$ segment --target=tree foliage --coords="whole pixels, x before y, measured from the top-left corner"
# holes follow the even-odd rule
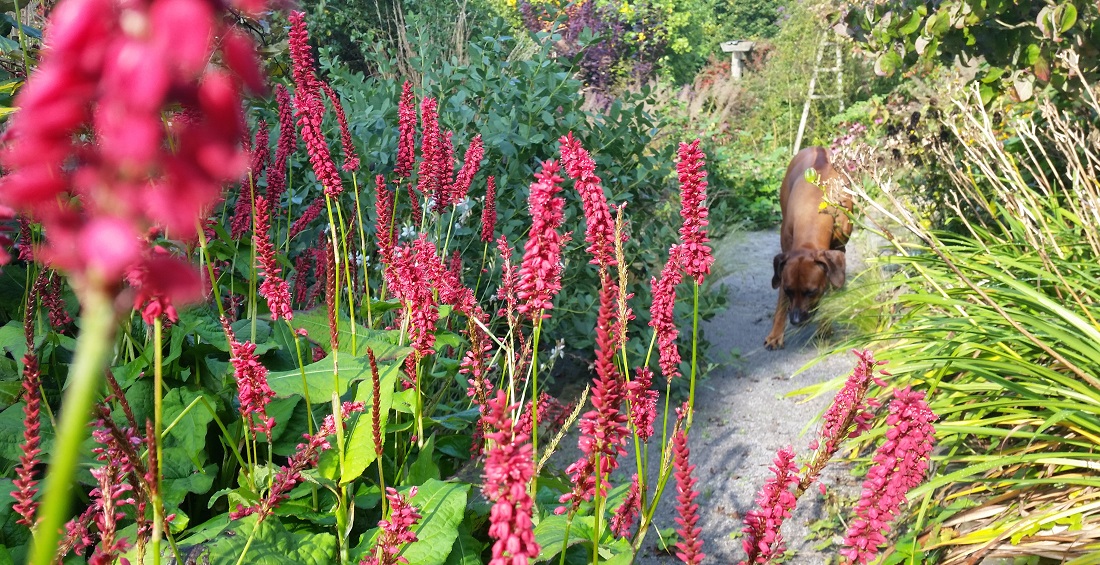
[[[1019,100],[1030,99],[1037,88],[1051,87],[1059,92],[1079,88],[1081,82],[1072,80],[1077,64],[1085,80],[1095,79],[1100,69],[1100,7],[1096,2],[1068,0],[951,0],[940,2],[901,0],[890,0],[852,9],[843,16],[853,38],[876,55],[876,71],[885,77],[899,71],[919,71],[933,65],[958,63],[980,67],[975,79],[980,81],[984,101],[1003,95]]]

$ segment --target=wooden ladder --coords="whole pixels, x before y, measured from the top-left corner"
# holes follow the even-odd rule
[[[827,34],[822,39],[818,47],[812,76],[809,83],[808,94],[804,106],[792,154],[797,154],[801,147],[810,108],[813,100],[835,98],[839,100],[840,111],[844,111],[843,84],[843,63],[841,45]],[[817,94],[815,90],[820,73],[836,73],[836,92],[829,94]],[[835,49],[835,66],[822,68],[822,60],[826,49],[831,44]]]

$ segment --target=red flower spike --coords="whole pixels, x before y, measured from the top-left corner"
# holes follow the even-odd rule
[[[442,185],[442,173],[439,169],[441,163],[442,139],[438,118],[438,104],[436,99],[429,97],[423,99],[421,103],[421,121],[423,129],[421,143],[421,160],[418,171],[417,191],[429,197],[436,197]],[[419,221],[420,213],[415,214],[415,220]]]
[[[595,173],[595,164],[590,155],[570,133],[560,139],[562,164],[568,176],[575,181],[576,190],[581,196],[586,224],[586,241],[590,246],[586,249],[593,257],[591,262],[605,268],[615,264],[615,230],[608,203],[601,184],[601,179]]]
[[[275,89],[279,112],[279,136],[273,163],[268,173],[267,196],[273,203],[277,204],[286,188],[287,165],[289,156],[295,152],[297,147],[297,135],[295,129],[291,97],[285,86],[278,84]]]
[[[378,174],[376,178],[375,188],[376,196],[376,206],[377,219],[375,230],[380,259],[383,264],[390,263],[393,248],[396,244],[396,235],[393,224],[393,212],[395,195],[387,189],[384,175]]]
[[[679,526],[677,532],[681,540],[677,545],[677,557],[687,565],[697,565],[706,556],[701,551],[703,542],[700,537],[702,530],[698,525],[698,504],[694,501],[699,493],[694,489],[698,479],[692,476],[695,466],[689,464],[689,450],[686,432],[680,428],[673,436],[673,464],[677,490],[677,509],[678,517],[674,520]]]
[[[649,324],[657,335],[660,368],[668,381],[681,375],[679,368],[681,357],[676,343],[679,332],[675,322],[674,311],[676,296],[676,288],[682,280],[683,272],[680,265],[681,259],[680,246],[673,246],[670,250],[669,259],[662,271],[660,278],[651,278],[652,292],[651,320]]]
[[[886,440],[876,451],[873,457],[874,462],[864,482],[861,498],[856,508],[856,518],[850,524],[840,553],[856,563],[865,564],[874,560],[880,546],[887,542],[884,532],[889,532],[891,522],[898,514],[902,505],[906,503],[906,493],[923,482],[928,469],[928,462],[934,443],[934,423],[936,416],[929,408],[922,392],[912,390],[908,387],[894,391],[894,398],[889,405]]]
[[[536,174],[536,182],[530,187],[529,208],[532,222],[519,273],[517,296],[520,302],[517,309],[519,313],[534,317],[553,308],[552,300],[561,288],[561,261],[562,247],[567,238],[558,232],[563,220],[564,199],[557,196],[563,179],[557,175],[559,168],[557,161],[548,160],[543,163],[540,172]]]
[[[417,122],[416,106],[411,84],[405,80],[402,89],[402,93],[398,107],[399,121],[398,127],[399,131],[398,150],[394,173],[399,178],[407,178],[411,175],[415,158],[415,138]]]
[[[312,201],[310,205],[304,210],[296,221],[290,227],[288,233],[288,237],[292,239],[306,229],[310,223],[319,217],[325,205],[325,201],[323,197],[318,197]]]
[[[489,401],[482,418],[486,432],[485,436],[488,444],[485,457],[483,490],[485,495],[493,505],[490,511],[489,536],[494,540],[490,565],[514,565],[527,562],[539,554],[540,548],[534,537],[532,516],[534,503],[528,491],[534,472],[532,447],[527,436],[516,431],[514,422],[510,416],[515,407],[509,405],[505,391],[498,391],[496,396]]]
[[[260,284],[259,293],[266,299],[273,320],[284,319],[289,320],[293,318],[289,285],[280,277],[281,271],[275,256],[275,250],[268,235],[271,220],[270,213],[271,203],[264,196],[257,196],[256,201],[255,233],[253,237],[259,266],[260,275],[264,277],[264,281]]]
[[[631,485],[627,495],[611,519],[610,526],[611,530],[618,536],[622,538],[630,538],[634,520],[639,516],[640,508],[639,479],[637,472],[633,476]]]
[[[652,436],[654,432],[653,426],[656,416],[658,392],[652,389],[652,371],[647,367],[637,368],[635,379],[627,383],[627,398],[630,408],[630,419],[639,438],[642,442],[647,442]]]
[[[291,24],[290,37],[290,49],[293,66],[293,76],[297,89],[294,99],[296,116],[300,133],[305,144],[311,165],[318,180],[323,185],[326,196],[335,197],[342,193],[343,186],[322,129],[322,122],[324,107],[320,98],[321,92],[321,84],[314,73],[314,62],[311,49],[308,43],[309,37],[305,22],[305,15],[301,12],[292,12],[288,19]]]
[[[450,204],[456,204],[461,203],[467,196],[469,188],[472,183],[474,177],[480,169],[480,163],[484,155],[484,149],[482,139],[480,133],[471,140],[464,157],[463,165],[456,175],[455,179],[450,192]]]
[[[714,261],[706,231],[708,210],[706,204],[706,186],[705,156],[699,148],[700,140],[696,140],[689,144],[681,143],[679,147],[677,168],[680,185],[683,224],[680,230],[681,245],[683,249],[683,268],[688,275],[694,278],[697,284],[702,284],[705,276],[709,274],[711,265]]]
[[[562,504],[571,503],[574,509],[583,501],[591,500],[598,488],[602,497],[606,492],[610,475],[618,466],[618,457],[627,455],[623,446],[630,435],[626,425],[627,419],[620,409],[625,393],[624,386],[614,361],[617,350],[611,331],[613,324],[614,301],[618,291],[616,285],[605,277],[601,283],[600,300],[596,331],[596,369],[597,377],[592,390],[592,402],[594,409],[584,414],[578,426],[581,432],[577,444],[583,455],[565,470],[570,474],[574,489],[559,499]],[[554,511],[559,514],[566,511],[566,507],[560,507]],[[600,476],[600,484],[595,480]]]
[[[487,243],[493,240],[496,220],[496,184],[494,176],[489,176],[487,180],[487,185],[486,194],[483,206],[482,219],[481,241]]]
[[[360,161],[354,146],[353,140],[344,109],[335,91],[327,83],[321,82],[320,85],[333,106],[341,132],[341,141],[345,159],[342,169],[345,171],[352,172],[357,171],[360,165]]]

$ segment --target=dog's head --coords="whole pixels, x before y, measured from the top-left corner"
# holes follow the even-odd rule
[[[837,250],[799,250],[777,254],[773,261],[774,272],[772,282],[773,288],[781,288],[789,302],[789,319],[792,325],[800,325],[809,320],[820,298],[829,286],[840,288],[845,282],[845,252]]]

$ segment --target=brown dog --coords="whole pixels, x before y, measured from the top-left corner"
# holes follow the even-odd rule
[[[770,350],[783,348],[786,317],[794,325],[801,325],[810,319],[820,297],[830,286],[839,288],[844,284],[846,263],[844,250],[852,229],[846,213],[831,204],[822,206],[824,190],[849,212],[853,208],[850,196],[838,194],[840,179],[830,162],[828,150],[818,147],[802,149],[791,161],[781,186],[780,197],[782,215],[781,234],[781,253],[774,257],[772,287],[780,289],[772,329],[765,341],[765,347]],[[817,171],[814,184],[807,180],[807,171],[810,167]]]

